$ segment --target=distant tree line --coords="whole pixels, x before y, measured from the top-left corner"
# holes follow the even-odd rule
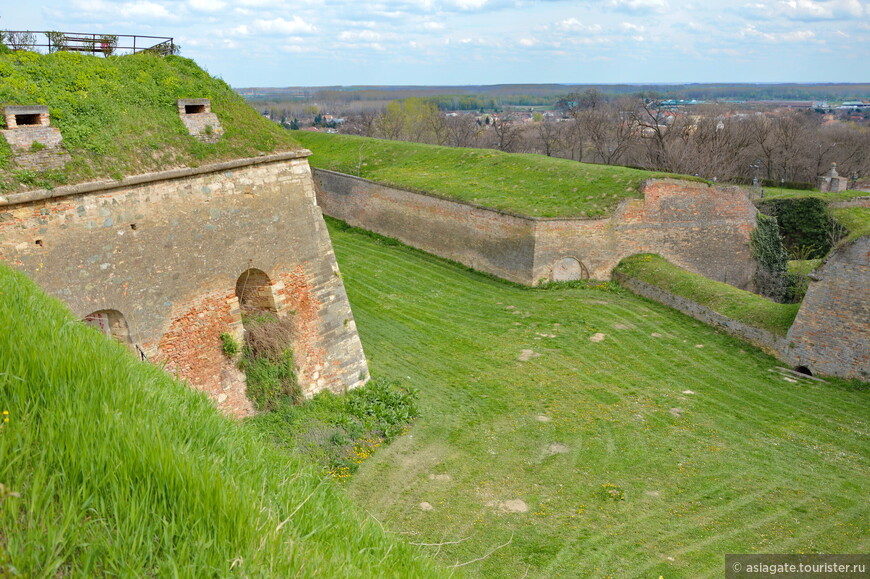
[[[592,89],[560,97],[553,113],[480,113],[456,112],[445,115],[439,108],[440,100],[413,98],[391,102],[380,111],[370,110],[349,114],[341,132],[381,138],[451,146],[492,148],[510,152],[535,153],[587,162],[630,166],[698,176],[719,181],[751,182],[756,177],[765,185],[809,186],[836,161],[839,173],[853,180],[870,176],[870,127],[868,122],[832,122],[831,116],[811,109],[770,112],[747,110],[731,105],[700,105],[681,109],[653,94],[613,97]]]

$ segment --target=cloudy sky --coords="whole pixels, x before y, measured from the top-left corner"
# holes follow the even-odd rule
[[[184,54],[234,86],[303,86],[369,84],[440,85],[519,83],[776,82],[870,82],[870,0],[121,0],[45,0],[35,3],[4,1],[0,11],[0,28],[173,36]]]

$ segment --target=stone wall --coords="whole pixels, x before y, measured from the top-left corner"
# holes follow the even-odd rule
[[[438,197],[387,187],[367,180],[325,170],[314,170],[318,202],[326,214],[356,226],[398,239],[409,245],[515,282],[532,285],[535,280],[532,274],[535,255],[535,220]]]
[[[295,332],[294,351],[300,385],[307,396],[324,389],[341,392],[364,383],[369,373],[329,239],[315,195],[305,152],[294,152],[132,177],[120,182],[95,183],[0,196],[0,259],[29,274],[43,289],[65,301],[78,317],[106,309],[120,312],[129,328],[130,347],[139,346],[151,360],[161,363],[200,390],[206,391],[221,407],[239,416],[251,411],[244,394],[244,377],[222,353],[220,335],[224,331],[241,338],[243,330],[236,284],[241,275],[252,268],[266,273],[277,314],[292,316]]]
[[[836,249],[812,275],[810,285],[797,316],[787,335],[788,348],[785,354],[792,365],[805,367],[814,373],[870,380],[870,237],[864,236]]]
[[[749,235],[755,225],[756,208],[742,192],[693,182],[662,180],[648,182],[643,186],[644,200],[624,200],[611,218],[603,219],[545,219],[520,216],[426,194],[388,187],[363,179],[324,170],[315,170],[318,200],[325,213],[359,227],[397,238],[410,245],[515,282],[533,286],[542,280],[563,279],[561,272],[578,272],[575,278],[609,279],[611,271],[623,257],[643,252],[657,253],[692,272],[745,289],[751,289],[755,265],[749,251]]]

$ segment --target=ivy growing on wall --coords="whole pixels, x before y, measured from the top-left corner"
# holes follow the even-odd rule
[[[787,270],[788,255],[783,244],[776,218],[759,212],[756,218],[756,227],[751,236],[751,254],[758,264],[755,276],[756,289],[761,294],[779,302],[784,302],[790,288],[790,282]]]
[[[776,218],[785,248],[796,259],[819,259],[825,257],[838,238],[836,223],[829,214],[824,200],[814,197],[801,198],[773,199],[758,203],[758,209],[763,213]]]

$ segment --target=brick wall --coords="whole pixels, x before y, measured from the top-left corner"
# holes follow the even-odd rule
[[[239,275],[252,268],[264,271],[282,301],[279,314],[298,316],[302,332],[295,346],[301,388],[308,395],[325,388],[338,392],[360,385],[368,378],[367,366],[321,212],[317,206],[309,167],[303,153],[290,153],[133,177],[122,181],[64,187],[49,191],[33,191],[0,197],[0,259],[29,274],[44,290],[64,300],[80,318],[99,310],[118,310],[129,324],[131,342],[208,394],[225,410],[242,415],[250,410],[239,393],[243,391],[242,377],[222,355],[219,334],[224,331],[242,336],[235,290]]]
[[[566,258],[576,259],[581,265],[579,270],[596,279],[609,279],[612,268],[624,257],[642,252],[654,252],[691,271],[745,289],[751,289],[755,264],[749,253],[749,234],[754,227],[756,210],[750,200],[739,191],[712,187],[699,183],[670,180],[651,181],[644,186],[644,200],[624,200],[612,217],[605,219],[541,219],[515,215],[429,195],[387,187],[362,179],[323,170],[315,170],[318,200],[325,213],[360,227],[399,239],[408,244],[509,280],[530,285],[554,278],[554,268]]]
[[[814,373],[870,380],[870,237],[864,236],[835,250],[815,273],[794,323],[787,334],[788,347],[786,355],[792,365],[806,367]]]

